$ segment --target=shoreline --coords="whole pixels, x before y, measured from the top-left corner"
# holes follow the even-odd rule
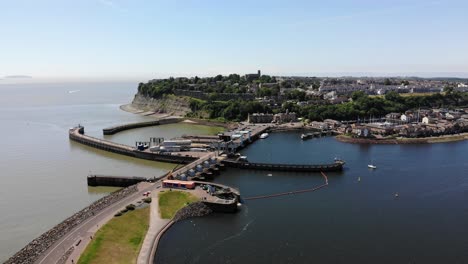
[[[405,138],[401,137],[393,138],[374,139],[360,138],[354,138],[344,135],[339,135],[335,136],[335,139],[343,143],[362,144],[428,144],[454,142],[468,140],[468,132],[454,135],[444,135],[435,137],[415,138]],[[237,128],[237,123],[229,122],[222,122],[210,120],[180,117],[183,119],[182,123],[196,124],[210,126],[219,126],[228,129],[233,129]],[[298,123],[291,124],[289,123],[284,123],[286,124],[277,125],[270,128],[271,133],[272,132],[308,131],[313,129]],[[127,104],[119,106],[121,110],[135,114],[141,114],[146,115],[147,112],[136,108],[132,106],[132,102]],[[179,117],[177,116],[165,115],[166,118],[175,117]]]
[[[460,133],[462,134],[448,135],[444,135],[436,137],[414,138],[404,138],[400,137],[396,138],[380,139],[355,138],[349,136],[343,135],[339,135],[334,138],[339,141],[344,143],[361,144],[428,144],[441,143],[456,142],[461,141],[468,140],[468,133]]]
[[[237,123],[228,121],[229,122],[215,121],[217,120],[202,119],[187,117],[180,116],[167,114],[161,114],[153,112],[147,111],[142,110],[134,107],[131,102],[127,104],[121,105],[118,107],[123,111],[128,112],[133,114],[137,114],[150,117],[161,118],[178,118],[182,119],[181,123],[210,126],[217,127],[222,127],[228,129],[233,129],[237,127]]]

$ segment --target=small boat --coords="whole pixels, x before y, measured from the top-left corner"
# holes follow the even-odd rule
[[[358,182],[362,181],[361,180],[360,176],[359,178],[358,176]]]
[[[268,137],[270,135],[268,133],[264,133],[260,135],[260,139],[264,139]]]
[[[312,133],[308,133],[306,134],[302,134],[301,136],[301,140],[305,140],[309,139],[313,137],[313,134]]]
[[[398,192],[397,194],[396,192],[394,196],[396,197],[394,198],[396,198],[400,197],[399,196]]]
[[[369,163],[368,168],[373,169],[377,169],[377,166],[370,164]]]
[[[345,165],[343,164],[347,163],[343,160],[337,157],[334,158],[334,163],[337,164]]]
[[[241,156],[237,159],[239,160],[237,161],[248,162],[247,157],[248,156]]]

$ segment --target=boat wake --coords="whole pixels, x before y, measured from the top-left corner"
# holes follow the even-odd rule
[[[222,244],[228,241],[236,238],[241,236],[244,232],[248,230],[248,227],[256,220],[254,219],[253,219],[247,223],[238,233],[230,236],[218,241],[207,247],[198,255],[191,259],[194,260],[190,263],[197,263],[200,261],[200,257],[204,255],[205,252],[209,252],[213,249]]]
[[[80,92],[80,90],[71,90],[67,92],[70,94]]]

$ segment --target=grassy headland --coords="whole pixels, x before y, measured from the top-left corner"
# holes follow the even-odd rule
[[[116,217],[112,219],[98,231],[79,259],[78,264],[109,263],[120,263],[124,264],[132,263],[136,263],[139,252],[149,226],[150,207],[146,207],[146,208],[130,211],[119,217]]]
[[[167,219],[172,219],[175,213],[189,203],[195,202],[199,200],[198,198],[191,194],[187,192],[177,191],[167,191],[159,193],[159,207],[160,213],[162,218]]]

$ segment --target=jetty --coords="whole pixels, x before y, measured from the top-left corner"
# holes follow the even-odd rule
[[[139,122],[124,124],[118,125],[106,128],[103,129],[103,134],[106,135],[112,135],[122,131],[137,128],[145,127],[154,126],[173,123],[177,123],[182,121],[184,119],[180,118],[166,118],[157,120],[149,121]]]
[[[99,149],[119,154],[141,159],[165,162],[184,164],[190,163],[205,155],[204,153],[198,152],[183,152],[175,154],[170,153],[166,154],[151,152],[148,150],[141,151],[134,147],[89,136],[84,134],[84,126],[77,126],[69,130],[69,136],[70,140],[86,145]]]
[[[123,187],[127,187],[138,183],[141,182],[147,181],[148,179],[144,177],[130,176],[119,176],[99,175],[88,175],[87,180],[88,187],[89,186],[106,186]]]
[[[279,171],[309,172],[339,171],[343,170],[344,161],[336,161],[330,164],[307,165],[299,164],[282,164],[260,163],[256,163],[234,160],[225,160],[221,162],[227,167],[230,167],[244,169],[258,170]]]

